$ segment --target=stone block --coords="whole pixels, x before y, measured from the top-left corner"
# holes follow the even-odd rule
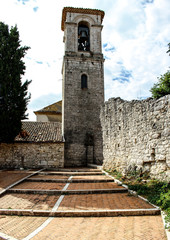
[[[157,161],[166,161],[166,156],[162,154],[156,154],[155,159]]]

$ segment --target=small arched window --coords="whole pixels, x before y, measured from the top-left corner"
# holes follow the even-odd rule
[[[80,22],[78,26],[78,51],[90,51],[90,34],[89,27],[88,27],[86,22]]]
[[[81,88],[83,89],[87,89],[87,75],[83,74],[81,77]]]

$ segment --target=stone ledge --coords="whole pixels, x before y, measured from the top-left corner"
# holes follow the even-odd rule
[[[84,176],[93,175],[91,176],[98,175],[103,175],[103,173],[101,172],[43,172],[40,174],[45,175],[58,175],[73,176]]]
[[[51,217],[108,217],[127,216],[139,216],[156,215],[160,215],[161,213],[162,212],[158,209],[153,209],[127,209],[121,210],[123,209],[109,210],[102,210],[94,211],[96,210],[76,211],[58,211],[54,212],[50,211],[32,210],[23,210],[15,209],[11,210],[7,209],[0,209],[0,215],[5,215],[27,216],[32,216]]]
[[[92,168],[102,170],[103,168],[103,166],[94,164],[87,164],[87,166]]]
[[[93,179],[95,180],[89,179],[90,180],[86,179],[73,179],[69,180],[65,179],[46,179],[36,178],[32,178],[30,179],[26,179],[26,181],[33,182],[48,182],[63,183],[99,183],[110,182],[114,182],[114,180],[112,179]]]
[[[89,166],[89,163],[88,166],[92,168],[88,169],[90,168],[70,168],[72,169],[65,168],[61,168],[57,169],[57,171],[62,172],[79,172],[81,173],[84,172],[82,173],[87,172],[101,172],[99,168],[98,170],[97,168],[97,165],[92,165],[95,166],[96,166],[96,168],[93,168],[91,164]],[[56,169],[50,169],[46,168],[46,170],[51,171],[56,171]]]
[[[113,189],[98,189],[80,190],[44,190],[26,189],[10,189],[5,192],[8,193],[12,193],[29,194],[39,194],[56,195],[67,195],[78,194],[76,195],[85,194],[97,194],[114,193],[124,193],[128,192],[128,190],[123,188],[117,188]]]

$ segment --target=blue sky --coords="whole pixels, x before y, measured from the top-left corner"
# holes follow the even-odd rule
[[[36,120],[33,111],[38,110],[62,98],[62,77],[61,72],[63,55],[64,55],[63,33],[61,30],[61,17],[63,7],[68,6],[100,9],[105,11],[105,17],[103,23],[104,27],[102,33],[103,52],[105,59],[105,100],[114,97],[120,97],[127,100],[136,99],[143,99],[151,96],[150,89],[157,80],[157,77],[164,73],[169,69],[170,63],[170,57],[166,52],[168,48],[167,45],[170,41],[170,0],[78,0],[0,0],[0,20],[11,26],[17,24],[22,42],[22,45],[26,45],[31,47],[24,60],[26,64],[26,72],[23,79],[33,79],[29,89],[32,97],[28,109],[30,120]]]

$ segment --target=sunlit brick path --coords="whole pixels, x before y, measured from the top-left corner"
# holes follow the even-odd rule
[[[112,240],[116,239],[123,240],[163,240],[167,239],[159,209],[138,197],[132,196],[126,188],[117,184],[110,176],[106,176],[101,170],[97,169],[83,168],[85,169],[61,169],[57,171],[48,171],[44,170],[34,171],[0,171],[0,239],[35,239],[39,240],[43,239],[70,240]]]

